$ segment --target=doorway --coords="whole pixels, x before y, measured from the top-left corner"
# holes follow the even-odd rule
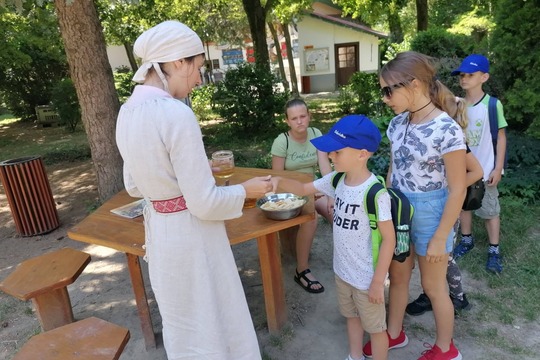
[[[359,70],[359,43],[351,43],[335,44],[335,59],[336,77],[337,87],[339,87],[347,84],[352,75]]]

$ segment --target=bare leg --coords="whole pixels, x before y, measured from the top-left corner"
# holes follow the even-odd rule
[[[376,333],[370,334],[370,338],[372,346],[372,350],[373,360],[386,360],[388,357],[388,350],[389,344],[388,337],[385,331],[384,332]]]
[[[493,245],[497,245],[499,244],[500,236],[500,218],[498,215],[497,217],[490,219],[486,219],[485,223],[487,232],[488,233],[489,243]]]
[[[436,327],[436,345],[444,352],[448,351],[453,336],[454,318],[454,309],[448,293],[448,289],[446,279],[446,275],[448,263],[448,254],[442,261],[435,263],[431,263],[427,262],[426,257],[418,256],[418,260],[421,276],[422,287],[430,299],[432,304]]]
[[[354,359],[361,359],[363,355],[362,352],[362,342],[358,340],[363,338],[364,331],[362,327],[360,317],[354,317],[352,318],[347,318],[347,329],[349,344],[350,352],[350,356]]]
[[[409,298],[409,284],[414,263],[414,255],[410,255],[402,264],[396,261],[391,262],[389,274],[390,278],[389,299],[388,324],[388,332],[391,338],[394,339],[398,337],[403,327],[403,322],[405,311]],[[413,249],[411,246],[411,253],[413,253]]]
[[[309,256],[315,233],[317,226],[317,219],[313,219],[315,220],[300,225],[297,235],[296,242],[297,264],[297,268],[298,274],[305,270],[309,268]],[[311,274],[313,273],[309,273],[305,276],[313,282],[317,279]],[[310,287],[314,290],[321,288],[321,284],[315,284]],[[303,284],[307,287],[306,280],[300,279]]]
[[[460,215],[460,220],[461,234],[472,234],[472,211],[462,211]]]

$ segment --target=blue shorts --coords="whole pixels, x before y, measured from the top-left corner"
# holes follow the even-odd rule
[[[415,247],[415,253],[420,256],[426,256],[428,244],[439,226],[447,199],[448,195],[447,188],[428,192],[416,193],[404,193],[410,201],[414,208],[414,213],[411,226],[411,240]],[[452,229],[447,238],[446,245],[446,253],[452,252],[453,244],[454,230]]]

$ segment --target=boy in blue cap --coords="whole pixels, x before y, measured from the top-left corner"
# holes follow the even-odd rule
[[[465,99],[468,104],[467,114],[468,118],[468,125],[466,131],[467,142],[473,154],[479,160],[484,172],[484,179],[487,185],[481,208],[475,211],[476,215],[485,220],[489,241],[488,259],[486,266],[487,270],[494,273],[500,273],[503,268],[499,250],[500,228],[500,207],[497,186],[502,177],[506,150],[506,135],[505,130],[507,123],[504,116],[503,107],[500,101],[496,103],[498,123],[497,138],[496,142],[492,141],[488,108],[490,96],[484,92],[482,86],[489,78],[489,61],[485,56],[478,54],[472,54],[465,58],[459,68],[450,74],[460,76],[459,82],[465,93]],[[472,211],[463,211],[460,217],[462,238],[454,250],[453,255],[456,260],[470,251],[474,246],[474,238],[472,234]]]
[[[301,196],[320,192],[334,199],[333,229],[334,249],[333,265],[335,274],[339,307],[341,314],[347,318],[347,325],[350,353],[346,360],[363,360],[361,339],[363,339],[364,330],[370,334],[374,360],[387,359],[388,349],[388,339],[386,331],[386,315],[384,297],[384,283],[392,258],[396,240],[392,221],[390,197],[387,191],[378,197],[378,224],[382,237],[382,243],[379,250],[378,261],[374,265],[372,252],[371,233],[368,216],[363,201],[365,193],[371,184],[378,181],[367,167],[368,160],[378,148],[381,138],[380,132],[370,119],[362,115],[348,115],[338,121],[326,135],[310,140],[319,151],[327,152],[334,165],[335,171],[310,183],[303,183],[285,178],[273,177],[274,189],[279,185],[283,189]],[[334,188],[332,181],[336,172],[345,172],[344,179]]]

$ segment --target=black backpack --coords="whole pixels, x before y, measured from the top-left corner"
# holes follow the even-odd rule
[[[408,198],[398,189],[385,187],[385,180],[381,176],[377,176],[377,181],[372,183],[365,193],[364,200],[365,211],[368,215],[372,238],[372,246],[373,264],[376,265],[378,258],[380,246],[382,242],[382,237],[377,225],[378,217],[378,211],[377,200],[380,195],[385,192],[389,193],[391,201],[391,211],[394,228],[396,236],[396,246],[394,251],[393,260],[403,263],[410,254],[410,231],[412,218],[414,213],[414,209]],[[332,177],[332,185],[335,189],[345,173],[339,172]]]

